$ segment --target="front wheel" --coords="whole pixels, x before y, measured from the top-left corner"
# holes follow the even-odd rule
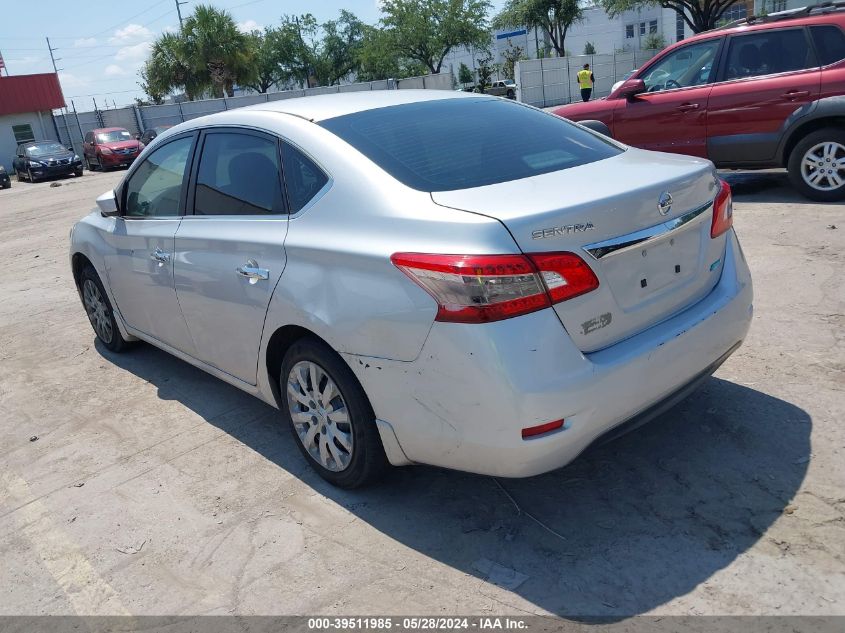
[[[29,181],[29,182],[34,184],[36,181],[32,174],[30,169],[28,169],[27,172],[27,178]]]
[[[89,265],[83,269],[80,278],[80,291],[83,304],[90,322],[98,339],[110,350],[114,352],[122,352],[129,344],[120,333],[113,311],[102,283],[93,267]]]
[[[303,455],[320,476],[335,485],[344,488],[357,488],[374,482],[385,472],[387,461],[375,421],[375,416],[363,390],[349,367],[332,349],[317,339],[305,338],[293,344],[284,356],[280,377],[282,412]]]
[[[795,188],[806,197],[816,201],[829,202],[845,199],[845,130],[834,128],[827,128],[810,133],[801,139],[791,152],[788,163],[788,174]]]

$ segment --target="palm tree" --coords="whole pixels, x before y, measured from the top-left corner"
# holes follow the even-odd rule
[[[149,57],[141,71],[142,87],[149,96],[155,101],[160,101],[163,96],[174,90],[184,90],[189,100],[201,96],[207,86],[201,77],[194,72],[191,61],[185,46],[185,42],[181,35],[170,33],[164,33],[153,43]]]
[[[213,97],[233,96],[234,83],[250,80],[255,72],[252,62],[253,49],[246,35],[240,32],[231,14],[208,5],[198,5],[192,15],[185,21],[181,36],[184,43],[184,49],[191,64],[193,71],[200,80],[209,86]]]

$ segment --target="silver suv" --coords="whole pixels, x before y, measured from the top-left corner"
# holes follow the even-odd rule
[[[140,338],[276,406],[307,460],[327,481],[352,488],[373,480],[388,466],[421,463],[499,476],[524,477],[564,466],[601,435],[641,421],[676,401],[716,369],[744,338],[751,318],[752,282],[733,229],[730,191],[706,160],[635,150],[540,110],[502,99],[442,91],[390,91],[321,96],[267,103],[195,119],[163,132],[144,151],[115,190],[101,195],[96,210],[73,227],[70,250],[72,269],[82,302],[104,353],[121,352]]]

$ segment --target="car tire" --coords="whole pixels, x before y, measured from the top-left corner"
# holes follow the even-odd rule
[[[83,175],[83,170],[81,166],[80,168],[74,171],[74,176],[78,177],[82,177]]]
[[[28,169],[27,172],[27,178],[29,182],[34,184],[36,181],[31,172],[32,171]]]
[[[790,154],[787,167],[789,177],[794,187],[803,195],[812,200],[824,202],[831,202],[845,199],[845,130],[838,128],[825,128],[808,134],[797,143]]]
[[[514,90],[510,89],[509,89],[506,94],[507,98],[509,99],[513,99],[515,98],[515,94]]]
[[[92,266],[87,265],[80,274],[79,285],[80,297],[96,336],[101,343],[112,352],[119,353],[125,350],[130,344],[123,337],[117,324],[108,296],[96,271]]]
[[[20,171],[15,170],[15,175],[17,182],[21,183],[22,181],[23,183],[24,179]]]
[[[319,475],[332,484],[345,489],[357,488],[376,482],[384,473],[388,464],[376,424],[374,413],[363,389],[350,368],[340,356],[322,341],[308,337],[296,341],[288,350],[283,358],[280,375],[281,411],[302,454]],[[328,380],[333,383],[334,389],[329,390]],[[316,378],[316,390],[312,385]]]

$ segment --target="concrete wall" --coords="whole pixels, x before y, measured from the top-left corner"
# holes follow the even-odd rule
[[[576,73],[585,63],[589,63],[595,77],[593,98],[599,98],[607,95],[615,82],[623,79],[627,73],[639,67],[653,56],[656,51],[634,51],[603,55],[562,57],[520,61],[516,66],[517,99],[525,103],[538,107],[546,107],[570,103],[581,98],[576,81]]]
[[[57,136],[53,125],[51,112],[47,111],[42,113],[37,112],[0,116],[0,162],[10,174],[11,173],[12,163],[18,145],[11,126],[29,124],[37,140],[56,140]]]

